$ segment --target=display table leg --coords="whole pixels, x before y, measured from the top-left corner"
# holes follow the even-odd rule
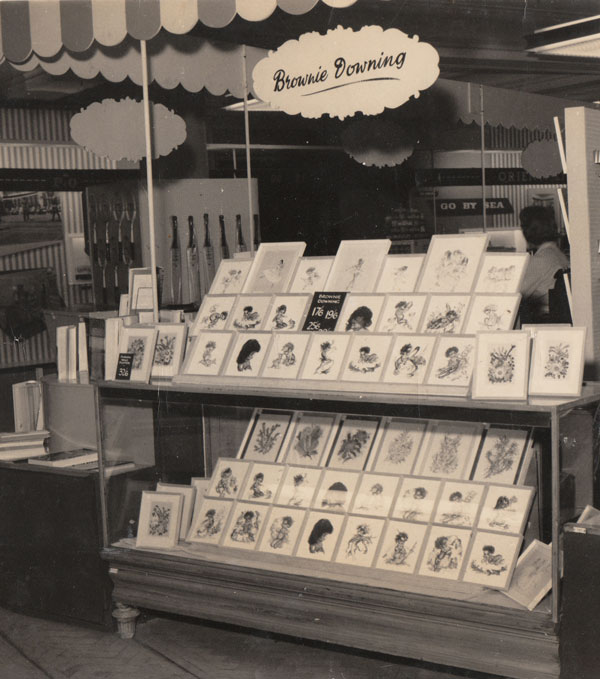
[[[131,639],[134,637],[135,631],[136,620],[140,613],[140,611],[133,607],[117,602],[115,608],[112,613],[112,615],[117,621],[117,630],[121,639]]]

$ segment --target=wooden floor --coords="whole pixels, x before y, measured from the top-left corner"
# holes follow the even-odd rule
[[[460,677],[487,679],[488,675],[440,668],[401,661],[387,656],[355,653],[343,649],[303,643],[270,635],[257,635],[229,627],[200,624],[194,621],[164,618],[147,619],[138,624],[136,637],[129,641],[120,640],[117,634],[28,617],[0,608],[0,679],[338,679],[453,679]]]

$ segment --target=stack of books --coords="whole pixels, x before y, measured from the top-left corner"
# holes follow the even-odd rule
[[[36,430],[38,431],[21,432],[0,433],[0,461],[14,461],[43,456],[47,453],[46,443],[49,436],[49,430]]]

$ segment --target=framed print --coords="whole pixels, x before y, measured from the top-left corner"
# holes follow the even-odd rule
[[[481,333],[477,335],[475,362],[472,385],[472,399],[493,399],[526,400],[529,371],[529,360],[530,338],[529,333],[525,331],[497,332]]]
[[[510,582],[522,542],[522,537],[488,532],[478,531],[473,538],[469,555],[466,560],[466,565],[463,576],[463,581],[482,585],[493,589],[506,590]]]
[[[518,534],[522,533],[529,514],[534,493],[534,489],[530,487],[500,486],[490,485],[485,496],[478,526],[482,530],[490,530]]]
[[[287,466],[281,483],[279,492],[275,502],[280,505],[305,508],[310,507],[320,479],[322,470],[317,468],[294,466]]]
[[[577,396],[581,394],[584,362],[584,350],[586,334],[586,327],[555,329],[538,329],[533,340],[531,371],[529,386],[529,394],[543,396]]]
[[[331,440],[332,435],[335,435],[334,427],[339,416],[333,414],[323,413],[298,412],[292,425],[293,429],[284,459],[286,464],[299,464],[307,466],[319,466]]]
[[[423,313],[427,300],[427,295],[423,294],[391,294],[386,296],[385,300],[377,328],[377,332],[400,333],[416,333],[419,329]]]
[[[209,292],[209,296],[218,295],[235,295],[241,293],[252,264],[252,260],[224,259],[220,263],[210,288]]]
[[[480,332],[497,331],[509,331],[513,329],[521,297],[520,293],[511,295],[474,295],[472,301],[467,319],[463,330],[465,334],[475,334]]]
[[[180,527],[180,539],[185,539],[188,533],[192,517],[192,513],[195,505],[196,488],[183,484],[177,484],[158,482],[156,486],[156,491],[164,493],[179,493],[183,498],[182,503]]]
[[[204,498],[200,504],[197,511],[194,515],[191,527],[187,537],[187,542],[198,543],[218,544],[221,539],[234,503],[229,500],[210,498]]]
[[[269,503],[273,502],[278,490],[284,470],[284,466],[276,464],[256,463],[252,466],[248,474],[244,487],[239,496],[239,500],[248,500]]]
[[[552,588],[552,544],[546,544],[538,540],[534,539],[519,557],[511,579],[509,589],[504,593],[509,597],[530,610],[534,610],[538,604]]]
[[[440,294],[429,296],[422,319],[420,333],[446,334],[459,334],[461,331],[466,318],[469,305],[471,299],[469,295],[449,295]]]
[[[393,338],[388,335],[370,335],[366,337],[361,335],[352,337],[340,379],[344,381],[367,382],[376,382],[380,380],[384,366]]]
[[[258,542],[262,524],[268,511],[268,506],[260,504],[236,502],[231,512],[229,524],[225,531],[221,546],[234,547],[249,550],[255,549]]]
[[[447,481],[443,485],[439,501],[433,519],[433,523],[451,526],[473,527],[476,522],[485,487],[483,484],[465,482]]]
[[[483,426],[477,423],[463,422],[440,422],[433,425],[423,446],[424,453],[420,464],[419,474],[445,478],[462,479],[469,478],[481,438]]]
[[[206,295],[203,300],[190,329],[190,335],[195,336],[206,330],[224,330],[230,318],[233,307],[237,298],[233,295]]]
[[[385,418],[381,426],[382,432],[376,444],[376,454],[372,457],[373,461],[370,465],[370,470],[374,472],[397,474],[411,474],[427,427],[427,422],[422,420],[406,420],[391,418]]]
[[[190,480],[190,484],[195,490],[194,508],[192,514],[192,523],[198,515],[199,508],[207,493],[211,482],[210,478],[202,477],[192,477]]]
[[[309,304],[311,299],[310,295],[294,294],[277,295],[272,298],[272,303],[264,324],[263,329],[274,332],[279,332],[283,331],[287,332],[300,330]]]
[[[278,242],[268,243],[262,242],[257,251],[243,289],[243,293],[276,293],[287,292],[290,282],[298,261],[307,246],[304,242]]]
[[[487,293],[491,294],[518,293],[531,256],[527,253],[512,253],[486,252],[483,257],[481,268],[475,286],[475,293]]]
[[[337,552],[334,560],[338,563],[367,567],[371,566],[374,560],[378,544],[382,534],[385,522],[383,519],[370,517],[349,515],[344,526]]]
[[[178,374],[181,366],[186,342],[187,329],[184,323],[164,324],[157,324],[157,335],[151,369],[151,378],[171,378]]]
[[[265,321],[272,297],[269,295],[239,295],[232,309],[227,329],[241,331],[260,330]]]
[[[471,234],[433,235],[431,239],[426,258],[422,270],[422,274],[417,287],[418,292],[445,293],[470,293],[481,262],[482,257],[488,245],[489,235],[484,233]]]
[[[334,261],[334,256],[317,256],[315,257],[302,257],[299,261],[290,284],[288,292],[293,293],[311,293],[325,289],[325,285]]]
[[[475,362],[475,356],[476,336],[449,336],[447,337],[440,337],[431,361],[431,367],[426,379],[427,385],[438,386],[454,386],[467,388],[470,384]]]
[[[286,507],[273,506],[270,510],[268,515],[264,523],[265,527],[258,546],[259,551],[276,554],[291,556],[296,545],[307,511],[300,509],[293,509]]]
[[[359,332],[374,331],[378,323],[385,296],[374,294],[369,295],[349,294],[346,298],[336,329],[337,331],[350,332]]]
[[[409,293],[414,291],[420,274],[423,262],[426,256],[425,254],[399,254],[389,255],[385,257],[383,265],[376,287],[376,292],[387,293]]]
[[[129,304],[129,309],[131,313],[137,313],[141,311],[153,311],[153,284],[152,279],[151,270],[148,266],[147,268],[134,268],[129,270],[129,288],[130,293]]]
[[[325,561],[329,561],[333,558],[344,520],[344,515],[325,512],[318,512],[314,511],[309,513],[304,526],[303,532],[296,549],[295,556]]]
[[[347,240],[341,241],[329,276],[324,291],[368,293],[373,292],[385,258],[391,245],[391,241],[387,239],[375,239],[371,240]]]
[[[301,371],[300,379],[309,379],[323,381],[330,381],[338,379],[350,341],[350,336],[346,334],[334,333],[312,333],[304,364]]]
[[[404,384],[423,384],[425,380],[438,337],[431,335],[403,335],[395,337],[387,364],[384,368],[382,380],[387,383]]]
[[[409,477],[404,477],[402,481],[392,514],[392,518],[399,519],[405,521],[414,521],[428,523],[430,520],[434,510],[441,485],[440,481],[429,478]]]
[[[241,332],[234,336],[228,359],[226,359],[223,375],[234,377],[256,377],[260,374],[260,370],[271,338],[271,334],[264,332]]]
[[[245,480],[249,467],[247,462],[239,460],[227,458],[220,458],[212,475],[210,486],[207,493],[208,496],[217,497],[225,499],[233,499],[237,498]]]
[[[451,580],[458,580],[464,559],[467,553],[471,536],[471,531],[467,529],[441,526],[431,526],[427,539],[426,545],[417,574]]]
[[[530,430],[526,429],[512,429],[497,427],[491,427],[485,432],[485,437],[477,458],[472,476],[472,480],[508,484],[516,484],[521,471],[524,454],[529,442]]]
[[[388,522],[381,543],[381,547],[376,564],[376,568],[389,570],[404,573],[413,574],[417,565],[427,530],[427,525],[409,523],[393,520]]]
[[[360,474],[353,472],[347,472],[327,469],[323,473],[318,491],[313,503],[313,505],[316,509],[346,512],[348,511],[352,501],[356,487],[360,478]]]
[[[344,416],[341,421],[327,464],[328,467],[356,470],[364,469],[373,445],[380,422],[380,418],[370,417]]]
[[[194,337],[191,346],[188,350],[182,369],[182,373],[186,375],[215,375],[219,374],[225,360],[230,343],[234,333],[230,332],[214,331],[205,331]]]
[[[292,419],[293,412],[262,409],[255,409],[238,454],[239,458],[264,462],[275,462],[278,457]]]
[[[263,366],[262,370],[261,377],[288,379],[292,380],[296,379],[311,336],[307,333],[273,333]]]
[[[180,535],[181,512],[184,497],[178,493],[165,493],[153,491],[142,491],[136,547],[157,548],[168,549],[176,546]]]
[[[155,327],[143,326],[128,326],[122,328],[120,332],[119,349],[119,353],[129,353],[133,354],[133,360],[130,381],[147,383],[149,381],[153,360],[157,334],[157,330]]]
[[[374,516],[386,517],[389,513],[392,504],[394,500],[398,482],[397,476],[367,473],[362,475],[351,509],[352,513]]]

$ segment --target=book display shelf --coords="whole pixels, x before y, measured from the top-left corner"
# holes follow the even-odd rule
[[[102,557],[107,561],[117,603],[249,627],[519,679],[569,676],[562,660],[565,625],[561,617],[565,605],[560,570],[561,524],[574,516],[565,507],[562,481],[572,450],[563,440],[575,417],[591,423],[600,399],[600,384],[587,384],[578,398],[529,397],[528,401],[478,400],[463,396],[357,393],[323,389],[313,393],[260,385],[186,384],[149,385],[97,383],[101,442],[100,475],[104,546]],[[531,609],[473,577],[442,578],[430,576],[425,565],[444,511],[441,493],[422,546],[419,565],[410,575],[380,566],[383,546],[368,565],[360,558],[352,564],[341,547],[356,531],[351,519],[362,487],[367,488],[367,474],[379,474],[397,484],[376,456],[360,470],[343,471],[358,480],[353,505],[329,520],[340,539],[330,559],[311,558],[305,544],[310,521],[325,513],[322,504],[313,504],[334,486],[321,479],[321,487],[307,508],[287,507],[286,512],[299,520],[297,541],[285,553],[263,547],[267,523],[251,545],[232,537],[235,519],[260,505],[253,504],[250,481],[244,482],[229,518],[228,529],[219,540],[192,540],[184,527],[163,536],[152,527],[152,507],[142,498],[158,490],[180,516],[185,505],[181,491],[199,481],[207,496],[182,512],[193,527],[205,498],[221,503],[215,480],[222,466],[238,465],[249,480],[260,474],[261,487],[269,492],[278,464],[282,480],[265,512],[285,503],[282,492],[286,471],[298,461],[281,457],[271,460],[255,459],[257,414],[266,410],[282,414],[282,422],[327,415],[340,424],[360,418],[380,424],[404,420],[422,423],[434,437],[441,423],[473,425],[474,430],[492,432],[506,428],[527,430],[535,441],[529,476],[503,482],[533,487],[534,503],[524,534],[522,555],[528,547],[531,563],[537,546],[550,562],[551,590]],[[153,421],[154,451],[141,446],[135,454],[105,427],[106,414],[126,406],[129,422],[150,417]],[[452,481],[491,494],[489,481],[473,456],[473,472]],[[362,509],[387,540],[395,519],[390,498],[390,509],[382,509],[379,516]],[[134,461],[136,469],[113,477],[103,475],[102,466]],[[427,476],[426,456],[399,480]],[[335,467],[324,453],[313,473],[326,475]],[[471,556],[487,548],[475,533],[469,547]],[[591,446],[583,467],[582,477],[592,475]],[[195,424],[185,441],[168,433],[188,431]],[[467,527],[453,528],[469,541]],[[133,436],[129,427],[123,427],[123,436]]]

